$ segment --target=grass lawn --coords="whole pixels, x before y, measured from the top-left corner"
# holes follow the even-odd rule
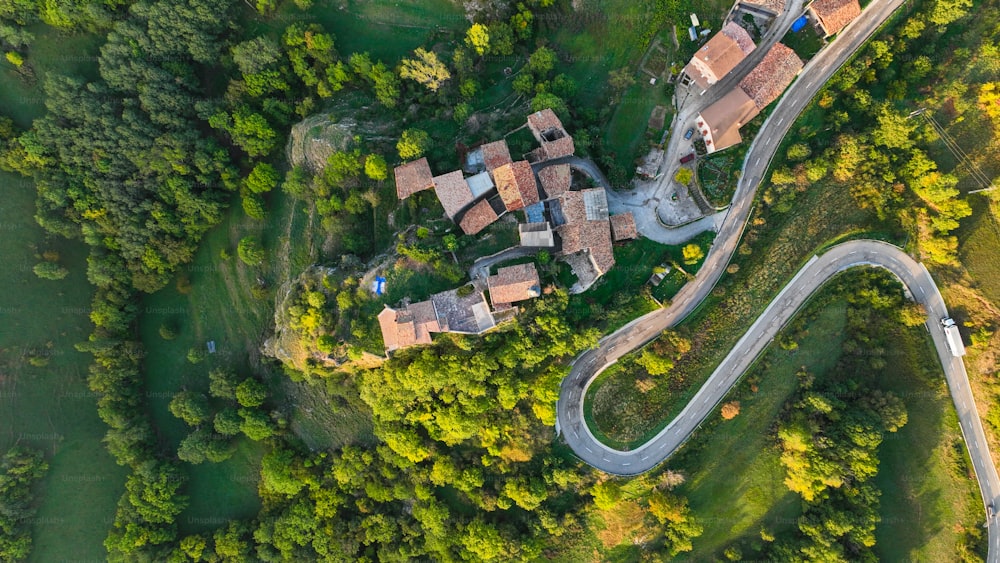
[[[38,489],[38,512],[31,530],[34,542],[32,561],[59,561],[73,559],[104,560],[107,555],[102,543],[113,520],[116,504],[124,488],[125,471],[114,462],[101,441],[107,428],[97,415],[95,395],[87,388],[86,377],[91,356],[76,351],[73,345],[86,339],[92,327],[88,317],[92,290],[85,277],[87,249],[80,243],[48,238],[32,218],[35,211],[35,193],[33,184],[17,176],[1,173],[0,182],[4,189],[4,202],[0,209],[0,252],[7,266],[0,271],[0,285],[5,289],[0,304],[0,452],[18,443],[42,450],[52,468]],[[31,270],[41,251],[58,251],[61,264],[71,272],[63,281],[39,280]],[[34,367],[27,362],[30,356],[49,360],[46,366]]]
[[[618,164],[628,171],[635,169],[634,160],[647,152],[650,143],[658,143],[663,130],[648,130],[648,121],[653,110],[658,104],[668,108],[664,127],[669,127],[673,114],[671,110],[671,97],[666,94],[662,83],[650,86],[648,75],[638,72],[636,82],[621,97],[605,130],[605,142],[609,150],[616,154]]]
[[[811,25],[806,27],[797,32],[790,31],[782,38],[781,42],[787,46],[793,49],[802,61],[806,62],[814,56],[824,45],[823,39],[813,29]]]

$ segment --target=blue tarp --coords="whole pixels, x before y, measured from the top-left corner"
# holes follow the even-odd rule
[[[525,208],[525,212],[529,222],[536,223],[544,222],[544,202],[539,202]]]
[[[385,289],[386,279],[380,276],[377,276],[374,281],[372,290],[378,295],[382,295]]]
[[[808,19],[806,15],[803,15],[797,20],[792,24],[791,29],[792,32],[797,32],[804,28],[808,23]]]

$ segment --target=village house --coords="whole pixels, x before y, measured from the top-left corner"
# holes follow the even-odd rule
[[[861,8],[858,0],[816,0],[808,6],[807,14],[816,24],[825,37],[829,37],[838,33],[852,21],[861,14]]]
[[[459,221],[459,225],[464,232],[469,235],[475,235],[494,222],[498,220],[499,216],[487,199],[481,199],[467,211],[466,211]]]
[[[775,43],[758,65],[741,80],[739,86],[697,115],[696,125],[704,140],[707,152],[712,153],[742,142],[739,129],[759,114],[761,110],[778,98],[803,68],[803,64],[793,50],[781,43]]]
[[[698,50],[683,70],[681,79],[683,84],[693,83],[701,95],[710,87],[729,73],[750,53],[756,48],[749,34],[740,26],[733,22],[729,22],[715,35]]]
[[[555,246],[553,231],[549,222],[522,223],[518,225],[520,245],[526,247],[549,248]]]
[[[541,146],[529,155],[529,159],[536,162],[573,155],[576,150],[572,138],[567,132],[553,110],[549,108],[529,115],[527,119],[527,125],[534,136]]]
[[[696,125],[704,141],[708,154],[743,142],[739,129],[759,114],[756,104],[741,88],[735,88],[722,98],[704,110],[697,116]]]
[[[779,42],[774,44],[757,66],[752,70],[740,81],[739,86],[754,102],[758,109],[762,110],[778,98],[803,68],[803,63],[794,50]]]
[[[379,322],[383,337],[385,348],[387,352],[414,345],[431,343],[431,333],[448,331],[446,321],[442,324],[443,319],[439,318],[432,302],[428,301],[418,302],[401,309],[393,309],[386,306],[378,316]]]
[[[481,286],[472,285],[472,292],[463,291],[459,288],[435,294],[428,300],[410,304],[397,310],[386,305],[378,317],[386,353],[410,346],[432,344],[431,334],[446,332],[466,334],[480,334],[495,327],[496,321],[490,310]]]
[[[488,281],[489,294],[494,310],[502,310],[511,308],[513,303],[535,298],[541,295],[541,289],[539,275],[533,263],[498,268],[496,275],[489,276]]]
[[[590,189],[566,192],[553,201],[550,208],[555,225],[555,231],[560,241],[559,255],[563,257],[576,274],[581,290],[585,290],[614,265],[614,259],[606,193],[602,187]]]
[[[494,170],[494,182],[507,210],[512,212],[540,202],[535,175],[529,163],[523,160],[503,165]]]
[[[630,211],[625,213],[611,216],[610,220],[612,232],[612,237],[615,242],[634,239],[638,238],[638,234],[634,216]]]
[[[396,188],[399,199],[403,200],[416,193],[434,187],[434,178],[426,158],[425,157],[399,166],[394,169]]]
[[[434,188],[437,196],[449,218],[454,220],[456,215],[472,203],[475,197],[461,171],[457,170],[446,174],[434,177]]]
[[[549,199],[557,197],[570,189],[571,185],[571,168],[569,164],[560,164],[545,167],[538,172],[538,177],[545,195],[545,199]]]

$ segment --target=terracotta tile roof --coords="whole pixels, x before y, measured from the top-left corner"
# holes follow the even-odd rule
[[[426,158],[426,157],[399,166],[394,169],[397,192],[399,199],[404,199],[420,191],[432,188],[434,186],[432,173]]]
[[[459,222],[460,226],[466,234],[473,235],[477,234],[483,229],[497,220],[498,216],[491,206],[488,200],[482,199],[474,205],[464,214]]]
[[[729,22],[720,32],[715,35],[699,49],[683,71],[703,88],[715,83],[726,75],[750,53],[755,49],[755,45],[747,32],[735,22]]]
[[[582,242],[579,222],[572,224],[567,224],[556,228],[555,231],[559,236],[561,244],[560,254],[572,254],[580,251],[584,249]]]
[[[527,120],[529,127],[534,131],[540,132],[554,128],[563,129],[562,123],[552,109],[548,108],[528,115]]]
[[[518,161],[498,168],[494,171],[494,180],[499,193],[506,207],[510,211],[518,210],[538,202],[539,198],[538,190],[534,175],[530,165],[527,161]]]
[[[589,250],[592,260],[600,273],[605,273],[613,267],[615,263],[611,236],[610,225],[608,221],[588,221],[581,227],[581,236],[584,246]]]
[[[430,344],[432,340],[426,323],[415,323],[414,314],[409,308],[398,310],[386,307],[378,316],[380,326],[386,351],[390,352],[394,350],[418,344]]]
[[[722,28],[721,33],[736,43],[740,50],[746,55],[753,51],[756,47],[748,32],[741,26],[734,22],[729,22]]]
[[[582,191],[567,191],[560,196],[560,207],[566,224],[571,224],[580,223],[587,220],[584,199],[584,195]]]
[[[508,304],[537,297],[540,295],[540,280],[534,264],[530,263],[499,268],[497,274],[488,278],[488,284],[491,300],[496,308],[500,304]]]
[[[741,88],[735,88],[725,96],[704,110],[697,116],[696,125],[704,139],[709,153],[740,143],[742,138],[738,130],[760,112],[757,106],[747,93]]]
[[[528,115],[527,122],[530,130],[541,145],[541,151],[532,153],[548,159],[557,158],[574,154],[575,148],[572,137],[567,132],[554,112],[550,108]]]
[[[629,239],[634,239],[638,237],[637,229],[633,214],[628,212],[623,214],[613,215],[610,218],[613,240],[618,241]]]
[[[810,10],[812,10],[827,36],[833,35],[839,32],[861,14],[861,8],[858,0],[816,0],[810,6]]]
[[[511,163],[512,161],[507,144],[505,140],[498,140],[481,146],[483,160],[487,170],[491,172],[502,165]]]
[[[779,97],[803,67],[803,63],[792,49],[780,43],[775,43],[757,66],[740,81],[739,85],[754,102],[758,109],[762,109]]]
[[[785,4],[785,0],[752,0],[740,2],[740,3],[759,7],[776,15],[782,13],[784,10]]]
[[[547,198],[552,198],[557,197],[569,190],[571,185],[571,169],[569,164],[561,164],[559,165],[549,166],[540,170],[538,174],[543,189]]]
[[[542,148],[546,155],[547,159],[554,159],[575,154],[575,146],[572,137],[567,135],[554,141],[542,143]]]
[[[453,219],[464,208],[474,200],[474,195],[460,170],[434,177],[433,179],[436,194],[443,206],[447,215]]]

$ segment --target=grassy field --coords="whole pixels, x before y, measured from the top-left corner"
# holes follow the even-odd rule
[[[662,84],[650,85],[648,75],[639,72],[636,83],[623,94],[606,128],[605,142],[616,154],[618,164],[628,170],[635,169],[634,160],[645,154],[650,143],[658,143],[663,130],[648,130],[648,121],[653,110],[658,104],[668,108],[664,127],[669,127],[673,114],[671,108],[671,96],[667,95]]]
[[[18,443],[44,451],[51,468],[38,491],[39,510],[31,529],[35,545],[32,555],[33,561],[55,561],[73,559],[102,560],[107,556],[102,544],[112,521],[117,501],[124,488],[124,470],[115,464],[101,442],[107,427],[97,416],[95,395],[88,390],[85,379],[91,356],[77,352],[72,345],[85,340],[92,328],[88,316],[92,291],[86,279],[86,248],[80,243],[48,238],[34,222],[35,194],[33,185],[22,178],[0,173],[0,183],[4,188],[4,202],[0,209],[0,252],[7,266],[0,271],[0,286],[5,287],[0,306],[0,452]],[[61,264],[70,270],[70,276],[60,281],[39,280],[31,270],[39,253],[47,251],[58,251]],[[43,366],[31,366],[29,358],[48,362]]]

